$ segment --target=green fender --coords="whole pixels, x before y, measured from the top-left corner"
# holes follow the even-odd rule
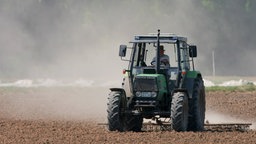
[[[198,71],[189,71],[186,73],[186,77],[189,78],[197,78],[199,75],[201,78],[201,73]]]
[[[200,72],[198,71],[188,71],[186,74],[185,83],[185,87],[187,90],[189,97],[190,98],[192,98],[193,92],[194,82],[196,78],[201,77],[202,77]]]

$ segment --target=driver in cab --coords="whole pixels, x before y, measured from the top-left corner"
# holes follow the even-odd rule
[[[163,53],[165,52],[164,47],[163,45],[160,45],[159,49],[160,47],[160,65],[163,66],[168,66],[169,68],[170,65],[169,60],[169,56]],[[155,65],[156,63],[156,57],[154,57],[151,63],[151,65]]]

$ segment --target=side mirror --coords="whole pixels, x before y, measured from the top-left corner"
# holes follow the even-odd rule
[[[125,57],[126,55],[127,46],[125,45],[120,45],[119,50],[119,56],[121,57]]]
[[[193,45],[192,45],[190,46],[189,47],[189,56],[192,57],[197,57],[197,46]]]

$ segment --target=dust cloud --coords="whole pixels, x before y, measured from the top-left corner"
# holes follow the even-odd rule
[[[255,35],[254,29],[255,21],[255,17],[251,17],[255,3],[251,1],[249,6],[239,1],[223,2],[222,7],[214,6],[215,3],[206,5],[207,1],[201,0],[197,0],[186,2],[176,0],[168,1],[156,1],[152,0],[146,1],[120,1],[112,0],[103,2],[101,1],[82,0],[70,1],[66,0],[62,1],[56,0],[26,0],[22,1],[16,0],[11,1],[0,0],[0,79],[42,78],[71,79],[81,78],[99,80],[120,80],[122,68],[127,68],[127,62],[122,62],[118,56],[117,57],[119,44],[126,44],[137,34],[145,34],[154,32],[158,29],[166,33],[174,33],[188,37],[190,43],[197,44],[199,51],[196,68],[200,70],[205,75],[211,75],[211,52],[215,49],[216,63],[216,75],[254,75],[256,72],[255,68],[250,68],[254,63],[253,61],[255,50],[253,38]],[[237,71],[237,69],[250,69],[247,71]]]
[[[233,117],[226,114],[219,113],[214,111],[209,110],[207,111],[206,112],[205,121],[207,121],[207,123],[212,124],[222,124],[243,123],[251,123],[250,129],[251,129],[255,130],[256,128],[256,122],[253,120],[244,120]]]
[[[0,91],[1,95],[0,96],[1,101],[0,104],[0,117],[9,119],[36,120],[79,120],[77,121],[86,120],[91,120],[101,122],[106,121],[107,97],[108,89],[102,88],[90,88],[68,87],[60,87],[44,88],[13,88],[5,89],[1,88]]]
[[[243,123],[244,121],[227,115],[212,111],[206,111],[206,116],[205,120],[207,120],[210,124],[213,123],[213,124],[216,123]]]

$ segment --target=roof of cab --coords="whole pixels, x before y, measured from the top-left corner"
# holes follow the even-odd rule
[[[187,38],[185,37],[178,36],[173,34],[160,34],[160,35],[159,39],[160,43],[176,43],[177,40],[187,42]],[[147,35],[136,35],[134,39],[135,40],[130,41],[130,43],[141,43],[139,42],[144,43],[142,42],[156,43],[157,41],[157,34],[149,34]]]

